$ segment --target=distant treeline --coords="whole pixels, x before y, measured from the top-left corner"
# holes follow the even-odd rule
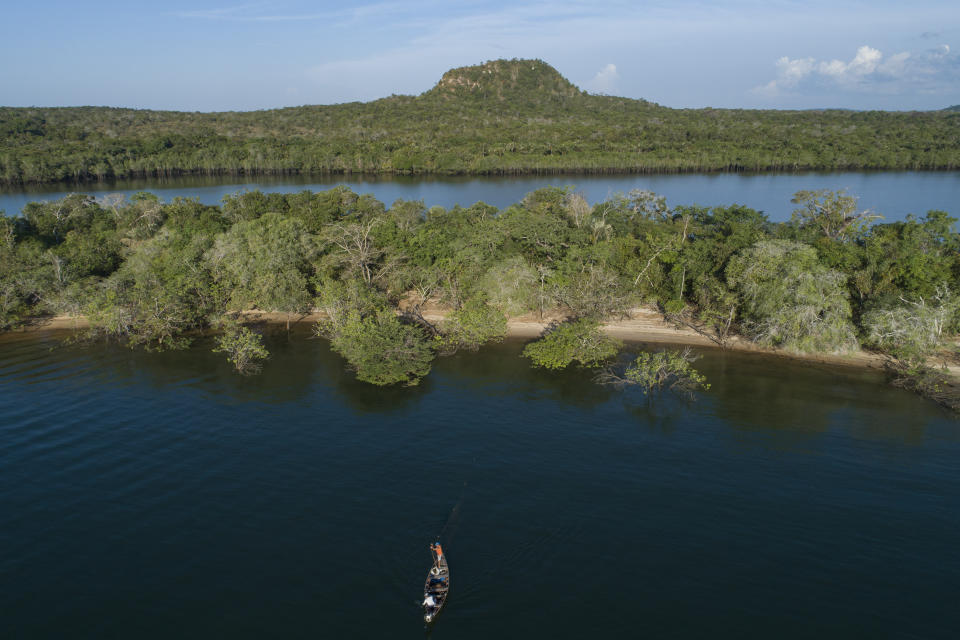
[[[578,90],[544,62],[514,60],[452,70],[433,89],[417,97],[395,96],[371,102],[244,112],[204,113],[168,112],[96,107],[56,108],[0,108],[0,184],[12,184],[180,175],[381,173],[388,174],[485,174],[803,170],[898,169],[960,169],[960,111],[934,112],[771,111],[716,109],[671,109],[641,100],[589,95]]]
[[[598,337],[597,322],[621,316],[638,303],[655,303],[669,321],[693,329],[724,346],[736,334],[764,345],[806,352],[839,352],[865,345],[886,352],[901,368],[930,373],[925,363],[957,325],[960,283],[960,241],[953,218],[940,211],[881,225],[857,210],[855,198],[835,191],[798,192],[793,220],[776,224],[749,207],[669,207],[663,198],[642,190],[619,195],[593,206],[570,188],[544,187],[502,211],[483,203],[449,209],[401,199],[389,206],[340,186],[326,192],[277,193],[247,192],[225,197],[221,207],[179,197],[166,204],[148,193],[99,199],[77,194],[59,201],[27,204],[19,216],[0,219],[0,327],[10,327],[42,314],[85,314],[94,334],[153,349],[180,348],[197,329],[227,327],[226,351],[239,362],[259,354],[256,336],[238,327],[232,312],[254,309],[294,314],[320,307],[329,318],[318,327],[361,379],[378,384],[413,383],[428,372],[434,355],[475,347],[504,334],[506,317],[560,310],[573,321],[534,354],[542,366],[596,365],[617,351]],[[440,324],[428,322],[421,311],[427,303],[446,305],[451,314]]]

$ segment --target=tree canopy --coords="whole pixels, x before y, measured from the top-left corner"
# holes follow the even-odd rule
[[[954,169],[960,166],[960,112],[803,111],[724,109],[671,109],[643,100],[586,94],[541,60],[499,60],[447,72],[434,88],[418,96],[392,96],[366,103],[295,107],[249,112],[193,113],[98,107],[44,108],[0,108],[0,184],[100,180],[140,176],[368,173],[389,174],[502,174],[564,172],[748,171],[831,169]],[[328,205],[318,202],[308,217],[324,216]],[[274,197],[262,194],[264,207]]]
[[[892,353],[934,353],[959,322],[952,292],[960,290],[960,241],[953,217],[938,211],[892,223],[875,222],[829,234],[803,216],[777,225],[750,207],[670,207],[662,197],[643,192],[616,194],[592,207],[565,186],[540,189],[502,210],[481,203],[448,209],[399,200],[389,206],[340,186],[322,193],[268,194],[249,192],[226,197],[221,207],[179,197],[165,203],[148,194],[95,199],[81,195],[26,206],[21,215],[0,219],[0,327],[7,328],[44,314],[85,314],[93,334],[152,349],[183,348],[198,331],[219,326],[225,316],[250,309],[295,313],[316,309],[326,314],[320,330],[360,379],[377,384],[413,384],[429,372],[433,357],[499,340],[505,334],[507,317],[565,319],[525,351],[535,365],[551,368],[599,365],[615,355],[619,346],[599,328],[640,304],[656,305],[669,320],[694,328],[723,346],[736,334],[769,346],[802,351],[843,351],[863,344]],[[818,193],[817,202],[844,202],[845,194]],[[445,320],[428,319],[436,306],[445,311]],[[256,342],[256,336],[241,334],[236,345]]]

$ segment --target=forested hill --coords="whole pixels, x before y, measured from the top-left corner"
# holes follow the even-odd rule
[[[300,173],[401,173],[480,174],[546,172],[643,172],[833,169],[955,169],[960,167],[960,112],[886,112],[669,109],[646,101],[586,94],[540,60],[501,60],[448,71],[435,87],[419,96],[394,96],[370,102],[243,112],[201,113],[157,111],[99,107],[47,108],[0,108],[0,183],[78,181],[137,176]]]

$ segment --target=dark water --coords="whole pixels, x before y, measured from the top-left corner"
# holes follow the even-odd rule
[[[423,638],[418,596],[431,558],[426,545],[443,529],[453,578],[450,600],[433,633],[433,638],[955,638],[960,624],[960,426],[937,408],[908,393],[886,388],[875,372],[795,365],[792,361],[708,351],[698,365],[714,386],[691,407],[667,397],[647,406],[642,400],[594,386],[587,374],[532,372],[520,357],[517,342],[439,361],[419,388],[381,390],[355,383],[323,341],[281,334],[270,339],[273,356],[260,377],[239,378],[205,342],[186,352],[147,354],[109,346],[61,347],[51,337],[7,335],[0,346],[0,637],[15,638]]]
[[[960,171],[947,172],[868,172],[736,174],[732,173],[651,175],[482,177],[389,177],[385,178],[296,176],[247,178],[237,177],[130,180],[69,186],[43,185],[22,188],[6,187],[0,191],[0,209],[12,215],[30,201],[58,199],[74,191],[93,194],[122,193],[129,195],[144,190],[154,192],[166,202],[177,196],[195,197],[207,204],[218,204],[225,195],[248,189],[272,192],[321,191],[343,183],[359,193],[370,193],[388,205],[398,199],[423,200],[429,206],[470,205],[480,201],[502,208],[520,201],[526,194],[540,187],[573,185],[593,203],[600,202],[619,192],[626,193],[633,189],[647,189],[666,196],[669,205],[699,205],[708,206],[740,204],[764,211],[774,221],[786,221],[795,207],[790,201],[795,191],[820,189],[845,190],[860,198],[859,206],[883,215],[886,221],[902,220],[909,212],[920,216],[933,209],[943,210],[960,218]]]

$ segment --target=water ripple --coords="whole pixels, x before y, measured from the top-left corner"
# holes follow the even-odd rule
[[[955,533],[960,526],[957,426],[913,396],[887,393],[872,380],[737,359],[733,354],[708,354],[701,363],[717,383],[702,403],[691,406],[666,400],[639,406],[628,397],[597,390],[580,373],[546,374],[519,366],[516,345],[438,361],[429,381],[417,390],[358,388],[323,344],[271,342],[273,375],[242,379],[206,347],[173,354],[146,354],[109,346],[49,348],[48,341],[0,341],[0,602],[11,637],[172,637],[189,628],[196,636],[420,636],[419,592],[430,560],[426,545],[441,535],[452,564],[452,600],[436,632],[466,638],[531,635],[557,637],[624,636],[641,627],[652,637],[707,637],[717,628],[750,628],[763,637],[837,636],[833,624],[866,637],[915,631],[926,637],[950,637],[957,616],[933,605],[958,578]],[[759,385],[771,393],[764,404],[753,393]]]

